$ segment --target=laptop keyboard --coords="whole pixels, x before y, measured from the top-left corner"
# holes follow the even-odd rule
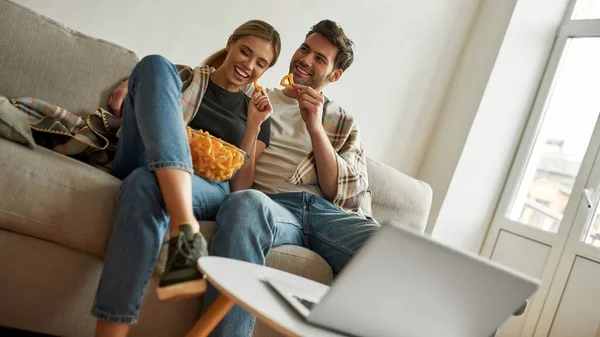
[[[310,311],[311,311],[316,304],[316,303],[300,298],[296,296],[294,296],[298,301]]]

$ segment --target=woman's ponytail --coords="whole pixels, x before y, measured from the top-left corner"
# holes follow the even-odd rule
[[[207,66],[212,67],[216,69],[220,67],[224,62],[227,56],[228,51],[224,48],[223,48],[210,56],[202,62],[202,66]]]

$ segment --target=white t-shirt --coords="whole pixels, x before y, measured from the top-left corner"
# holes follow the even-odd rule
[[[273,113],[271,117],[271,131],[270,144],[265,150],[257,162],[253,188],[268,194],[291,192],[307,192],[323,197],[322,192],[319,185],[294,185],[285,181],[294,175],[295,170],[300,163],[312,150],[312,145],[309,134],[301,116],[297,100],[284,95],[280,89],[266,89],[273,108]]]

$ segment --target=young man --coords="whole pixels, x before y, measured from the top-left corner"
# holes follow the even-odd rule
[[[267,90],[273,109],[270,146],[265,149],[256,166],[254,190],[239,191],[229,195],[221,206],[216,218],[218,227],[212,240],[209,255],[227,257],[262,264],[271,249],[281,245],[298,245],[313,250],[327,261],[336,275],[372,233],[379,227],[377,223],[364,217],[360,209],[360,202],[368,187],[365,155],[355,121],[339,107],[327,100],[321,92],[330,83],[337,82],[353,60],[353,44],[335,22],[325,19],[311,28],[305,40],[293,56],[289,67],[295,82],[293,89]],[[214,331],[213,336],[251,336],[255,318],[239,307],[235,307]],[[205,309],[216,299],[218,293],[210,284],[204,302]]]

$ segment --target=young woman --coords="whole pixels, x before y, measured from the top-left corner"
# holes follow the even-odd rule
[[[131,325],[136,322],[143,295],[153,271],[166,230],[170,233],[169,250],[166,267],[157,290],[160,298],[165,299],[192,292],[203,279],[196,266],[197,258],[207,254],[206,242],[200,233],[198,220],[213,220],[223,199],[231,191],[250,188],[253,184],[255,163],[269,142],[270,130],[269,118],[272,108],[266,94],[254,93],[250,99],[241,89],[259,78],[267,69],[275,64],[280,52],[280,36],[270,24],[257,20],[251,20],[238,27],[230,37],[225,48],[212,55],[199,67],[194,70],[182,93],[182,82],[177,68],[162,56],[147,56],[137,64],[128,80],[122,84],[110,95],[109,104],[123,123],[112,168],[112,174],[123,180],[118,201],[113,232],[109,243],[92,313],[98,320],[96,336],[125,336]],[[186,122],[192,129],[202,129],[244,150],[250,157],[230,182],[211,182],[193,174],[190,150],[185,128]]]

